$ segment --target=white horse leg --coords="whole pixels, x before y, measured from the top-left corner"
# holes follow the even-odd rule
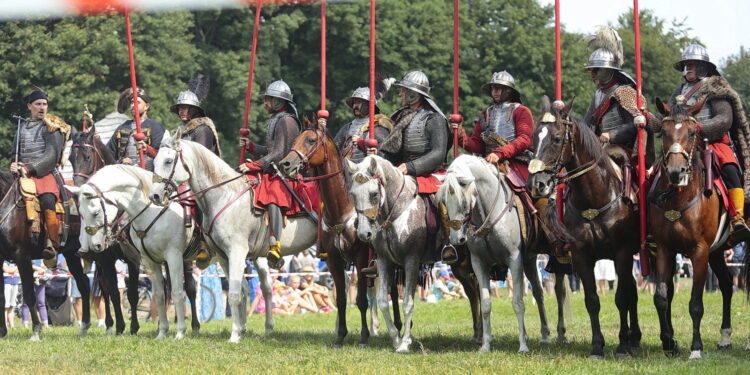
[[[557,342],[561,344],[567,344],[568,340],[565,335],[566,335],[565,317],[566,311],[569,307],[569,302],[568,298],[565,278],[565,274],[561,272],[555,273],[555,292],[557,301],[558,309]]]
[[[152,286],[153,295],[154,295],[157,307],[158,317],[158,333],[156,339],[158,340],[162,340],[166,338],[168,331],[168,320],[166,310],[165,282],[161,264],[156,263],[144,258],[143,260],[147,263],[147,267],[151,270]]]
[[[384,256],[377,257],[377,266],[381,277],[377,278],[378,292],[377,301],[386,324],[394,349],[398,348],[399,344],[399,332],[394,323],[390,315],[388,298],[392,280],[393,278],[393,265],[390,261],[386,260]],[[394,301],[396,304],[398,301]]]
[[[480,351],[485,352],[489,351],[491,348],[492,337],[491,322],[491,312],[492,306],[490,294],[489,276],[487,268],[483,260],[478,256],[471,256],[472,269],[473,269],[478,281],[480,298],[480,308],[482,319],[482,345]]]
[[[176,333],[175,338],[180,339],[184,338],[187,326],[185,320],[185,302],[186,294],[184,288],[184,284],[183,261],[181,253],[182,249],[171,249],[166,257],[171,279],[171,292],[172,302],[174,306],[177,320],[176,327]]]
[[[524,319],[525,307],[523,299],[524,287],[523,264],[520,253],[518,252],[515,258],[510,260],[509,265],[513,281],[513,294],[512,305],[517,317],[519,332],[519,353],[525,353],[529,351],[527,344],[527,335],[525,329]]]
[[[238,246],[233,246],[229,251],[228,268],[227,277],[229,284],[228,299],[228,303],[231,309],[232,317],[232,329],[229,343],[240,343],[242,332],[246,329],[242,325],[243,319],[242,314],[247,312],[242,310],[242,284],[244,280],[245,257],[247,253],[247,248],[243,249]]]
[[[255,265],[257,270],[262,293],[265,301],[265,334],[269,335],[273,332],[275,323],[274,322],[272,311],[272,288],[270,280],[268,261],[265,257],[260,257],[255,260]]]
[[[370,330],[371,336],[380,336],[378,331],[380,326],[380,320],[377,308],[376,297],[376,293],[377,289],[374,287],[368,287],[367,292],[369,304],[369,308],[371,317],[371,325]]]
[[[403,303],[404,319],[404,331],[399,346],[396,350],[397,353],[408,353],[410,344],[412,343],[411,331],[412,325],[412,318],[414,310],[414,297],[417,281],[419,274],[419,260],[415,257],[413,258],[407,259],[404,269],[405,277]]]
[[[544,302],[544,295],[535,260],[524,262],[524,268],[525,274],[531,285],[533,297],[536,302],[540,317],[541,333],[540,344],[551,344],[550,335],[550,330],[548,324]]]

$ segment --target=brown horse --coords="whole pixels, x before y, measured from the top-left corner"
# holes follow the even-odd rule
[[[531,175],[527,184],[534,197],[550,196],[559,182],[564,182],[569,190],[568,197],[565,201],[564,228],[560,228],[571,243],[573,266],[581,278],[585,294],[585,303],[591,320],[592,336],[591,358],[603,358],[604,339],[599,322],[600,305],[593,269],[596,261],[600,259],[614,259],[618,280],[615,300],[620,316],[619,344],[616,351],[618,357],[629,355],[631,348],[640,347],[641,333],[637,316],[637,288],[632,274],[633,254],[638,248],[638,215],[630,201],[624,198],[624,184],[593,130],[579,120],[569,116],[573,101],[563,108],[551,108],[547,99],[542,110],[544,114],[534,131],[533,146],[535,157],[529,168]],[[563,167],[567,173],[559,174]]]
[[[656,264],[656,291],[654,301],[659,317],[663,351],[669,356],[676,355],[679,350],[671,320],[671,304],[674,291],[673,278],[675,270],[675,255],[679,252],[690,258],[693,266],[693,283],[689,305],[689,312],[693,322],[693,335],[690,359],[700,359],[703,346],[700,331],[700,326],[703,313],[703,292],[709,264],[718,278],[723,300],[723,310],[721,328],[721,338],[717,348],[728,348],[731,344],[731,302],[733,290],[731,276],[723,256],[726,247],[722,234],[727,232],[728,217],[722,206],[720,195],[714,191],[712,183],[706,185],[707,173],[700,149],[699,134],[694,116],[702,108],[704,100],[691,106],[680,104],[670,107],[657,99],[657,106],[660,112],[666,116],[662,121],[663,153],[661,161],[657,164],[650,194],[648,214],[650,230],[657,245]]]
[[[344,272],[352,262],[361,276],[360,270],[368,266],[369,245],[358,239],[356,232],[356,213],[346,187],[343,164],[334,142],[324,129],[317,126],[317,119],[305,122],[310,126],[296,138],[291,152],[280,162],[282,171],[290,178],[304,172],[311,172],[313,176],[309,180],[318,180],[320,196],[323,207],[319,225],[319,249],[325,249],[328,254],[328,266],[334,280],[336,291],[337,318],[336,329],[337,337],[333,347],[341,347],[348,332],[346,323],[347,285]],[[359,277],[357,283],[357,303],[361,317],[360,347],[367,347],[370,335],[367,322],[368,300],[367,296],[368,280],[364,277]],[[391,296],[394,303],[394,311],[399,329],[401,325],[398,309],[398,292],[395,284],[391,291]]]

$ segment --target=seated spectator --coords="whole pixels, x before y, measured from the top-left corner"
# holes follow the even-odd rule
[[[437,276],[432,285],[432,290],[436,300],[466,298],[465,294],[458,283],[450,279],[449,273],[445,270],[440,270],[437,272]]]
[[[324,286],[314,282],[313,269],[311,266],[305,266],[302,271],[306,273],[300,283],[300,289],[304,291],[310,295],[318,308],[319,308],[321,312],[328,312],[337,310],[330,297],[328,288]]]

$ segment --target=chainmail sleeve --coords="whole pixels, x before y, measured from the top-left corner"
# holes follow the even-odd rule
[[[446,156],[448,148],[448,139],[449,135],[446,120],[437,114],[433,114],[427,122],[425,126],[425,131],[428,136],[430,149],[427,153],[416,159],[406,163],[408,174],[414,176],[419,176],[436,171],[442,164]]]
[[[42,177],[52,172],[60,159],[64,142],[64,135],[59,131],[50,132],[46,131],[44,137],[46,145],[44,154],[39,158],[33,162],[26,165],[31,175],[37,177]]]
[[[295,119],[290,116],[285,116],[276,126],[272,145],[267,145],[267,154],[259,160],[261,166],[264,172],[269,173],[275,173],[270,163],[277,163],[287,155],[293,146],[293,142],[297,135],[299,128]]]
[[[711,142],[720,140],[731,128],[734,119],[731,105],[729,101],[721,99],[716,99],[708,102],[704,105],[710,105],[714,116],[710,119],[703,122],[702,121],[701,136],[708,139]]]

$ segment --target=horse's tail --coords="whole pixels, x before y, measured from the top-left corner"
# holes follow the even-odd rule
[[[566,243],[571,243],[575,242],[575,239],[570,233],[566,227],[558,218],[555,200],[550,199],[548,203],[548,207],[547,212],[548,214],[547,221],[550,228],[558,237],[558,239]]]

